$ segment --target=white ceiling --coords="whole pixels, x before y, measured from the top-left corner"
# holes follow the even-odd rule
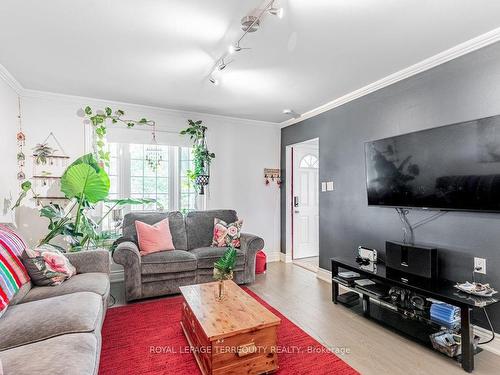
[[[267,15],[258,33],[247,36],[244,45],[253,49],[236,54],[234,62],[220,75],[220,85],[214,87],[207,79],[217,59],[240,34],[239,19],[262,4],[260,0],[0,0],[0,62],[25,88],[170,108],[276,122],[289,119],[280,112],[287,107],[303,113],[456,45],[500,26],[500,1],[476,0],[276,0],[285,10],[283,20]]]

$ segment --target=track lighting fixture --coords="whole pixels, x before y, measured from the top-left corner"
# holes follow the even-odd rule
[[[263,8],[253,13],[255,14],[246,16],[241,19],[242,28],[244,32],[239,39],[228,47],[228,52],[221,56],[216,67],[216,70],[221,71],[225,69],[232,61],[232,60],[226,63],[225,60],[228,56],[245,49],[251,49],[241,47],[240,43],[248,33],[256,32],[259,28],[263,15],[267,12],[279,18],[283,18],[283,8],[274,7],[274,3],[278,0],[271,0]],[[209,81],[216,86],[219,82],[215,79],[213,75],[209,75]]]
[[[281,19],[282,17],[283,19],[283,12],[284,14],[283,8],[275,8],[273,7],[269,9],[268,12],[273,15],[276,16]]]
[[[228,49],[228,50],[230,54],[234,54],[235,52],[239,52],[243,50],[248,50],[252,48],[248,48],[242,47],[238,44],[240,43],[235,43],[237,44],[230,45]]]
[[[224,58],[222,58],[219,65],[218,66],[218,70],[221,71],[225,69],[230,62],[226,63],[225,64]]]

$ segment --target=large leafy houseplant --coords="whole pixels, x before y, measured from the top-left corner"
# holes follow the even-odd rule
[[[155,201],[151,199],[108,199],[110,181],[106,172],[92,154],[87,154],[74,161],[66,170],[61,179],[61,190],[70,201],[66,209],[56,204],[45,205],[40,211],[40,216],[49,219],[49,233],[40,241],[40,245],[49,243],[57,237],[62,236],[69,240],[72,249],[77,250],[90,245],[95,246],[100,239],[98,229],[103,220],[118,206],[138,204],[148,204]],[[101,201],[110,206],[97,222],[91,218],[90,213]]]
[[[157,203],[155,199],[108,199],[110,181],[104,167],[109,165],[110,156],[106,149],[105,141],[108,123],[114,124],[119,123],[124,124],[129,128],[139,125],[154,125],[154,121],[143,118],[139,120],[124,119],[125,112],[119,109],[115,111],[108,107],[103,110],[94,110],[87,106],[83,110],[85,118],[93,125],[95,136],[95,144],[94,153],[87,154],[77,159],[66,169],[61,178],[61,191],[71,202],[64,207],[57,204],[51,204],[44,206],[40,209],[40,216],[49,219],[48,234],[38,243],[41,245],[50,243],[57,238],[62,236],[69,241],[71,250],[78,250],[86,246],[97,246],[102,239],[106,237],[106,233],[99,233],[99,228],[104,219],[118,206]],[[39,197],[32,188],[32,181],[26,180],[21,185],[21,192],[12,209],[19,207],[30,191],[35,198]],[[92,211],[101,203],[108,210],[102,214],[98,221],[94,221],[91,216]],[[34,161],[44,163],[43,155],[34,155],[41,156]]]
[[[203,177],[208,178],[210,165],[212,161],[215,157],[215,153],[209,151],[206,142],[205,134],[207,127],[203,125],[201,120],[196,121],[188,120],[188,127],[180,132],[180,134],[189,136],[193,144],[193,169],[187,170],[187,176],[191,183],[194,183],[195,188],[201,195],[203,191],[203,184],[209,182],[203,181]]]

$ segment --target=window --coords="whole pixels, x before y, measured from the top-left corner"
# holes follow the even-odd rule
[[[313,155],[309,154],[305,156],[304,156],[300,162],[299,165],[300,168],[307,168],[318,169],[319,167],[319,162],[317,157]]]
[[[155,199],[157,203],[145,205],[136,205],[124,208],[125,212],[136,210],[163,210],[167,211],[176,210],[186,212],[196,210],[196,193],[193,186],[189,182],[187,171],[193,168],[192,149],[188,147],[157,145],[157,151],[161,157],[161,161],[156,168],[150,166],[147,159],[151,146],[147,144],[108,143],[108,147],[110,154],[110,164],[107,170],[111,180],[110,198],[148,198]]]

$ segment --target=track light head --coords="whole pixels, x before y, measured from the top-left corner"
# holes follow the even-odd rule
[[[283,15],[284,11],[283,8],[275,8],[273,7],[268,10],[269,13],[275,16],[276,16],[281,19],[282,17],[283,19]]]
[[[224,60],[224,59],[223,57],[220,61],[219,65],[217,67],[218,70],[221,71],[225,69],[232,61],[230,61],[226,63]]]
[[[218,81],[217,79],[212,76],[210,76],[209,80],[213,85],[217,86],[219,82]]]
[[[236,52],[240,52],[243,48],[239,46],[239,43],[237,43],[229,46],[228,50],[230,54],[234,54]]]

